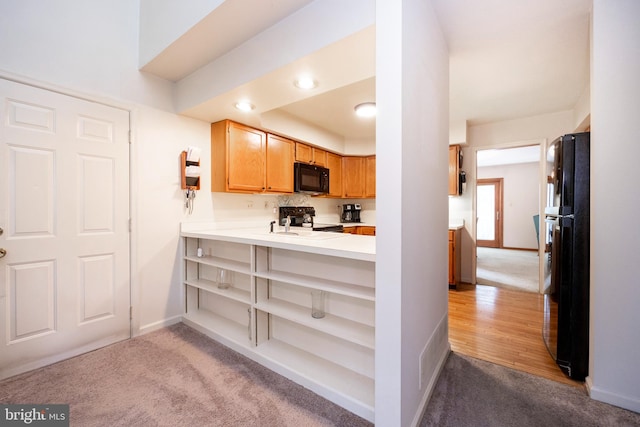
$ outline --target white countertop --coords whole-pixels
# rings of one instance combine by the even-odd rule
[[[464,220],[462,219],[450,219],[449,222],[449,230],[459,230],[463,228],[464,228]]]
[[[181,236],[205,239],[211,239],[239,243],[264,246],[297,251],[375,262],[375,237],[342,233],[324,232],[307,230],[301,227],[292,227],[291,232],[299,235],[286,235],[277,233],[284,231],[284,227],[275,227],[275,233],[269,233],[268,227],[234,228],[220,228],[216,225],[207,226],[203,224],[181,223]]]

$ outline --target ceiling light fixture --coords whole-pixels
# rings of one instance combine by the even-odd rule
[[[294,82],[295,86],[301,89],[312,89],[316,87],[317,86],[317,82],[312,78],[308,76],[304,76],[299,78]]]
[[[376,104],[373,102],[364,102],[366,103],[362,103],[355,106],[354,109],[356,113],[359,117],[365,117],[363,118],[374,117],[376,114]]]
[[[244,112],[248,112],[254,109],[256,107],[248,101],[240,101],[235,103],[235,108]]]

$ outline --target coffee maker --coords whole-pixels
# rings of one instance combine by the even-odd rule
[[[361,204],[343,204],[342,207],[341,222],[346,223],[357,223],[361,222],[360,219]]]

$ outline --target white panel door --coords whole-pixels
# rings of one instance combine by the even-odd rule
[[[0,79],[0,238],[0,246],[6,253],[0,260],[0,379],[110,344],[130,337],[129,208],[129,115],[127,111]]]

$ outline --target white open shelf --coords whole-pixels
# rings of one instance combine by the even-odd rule
[[[191,323],[213,333],[242,346],[247,347],[251,345],[247,324],[243,325],[204,309],[199,309],[183,314],[183,319],[187,320],[187,324]]]
[[[198,256],[185,256],[184,259],[188,261],[225,269],[245,274],[250,274],[251,270],[250,267],[250,263],[232,260],[227,259],[218,257],[210,256],[196,257]]]
[[[327,313],[324,318],[316,319],[311,316],[311,309],[298,305],[275,299],[271,299],[267,302],[261,302],[254,305],[256,309],[269,313],[296,323],[368,348],[374,350],[375,348],[375,338],[374,327],[332,315]]]
[[[210,280],[199,278],[201,279],[196,279],[186,280],[184,283],[189,286],[195,287],[211,293],[249,305],[251,301],[250,292],[239,289],[232,286],[226,289],[222,289],[218,288],[217,283]]]
[[[309,353],[275,339],[271,339],[257,347],[254,351],[272,362],[285,368],[295,375],[307,380],[312,390],[333,401],[339,400],[340,405],[365,418],[372,420],[374,412],[374,380]]]
[[[270,271],[268,272],[257,272],[253,274],[257,277],[282,282],[305,287],[312,288],[370,301],[375,301],[375,289],[370,287],[361,286],[332,280],[280,271]]]
[[[374,390],[375,328],[370,323],[375,296],[373,263],[359,260],[353,266],[348,258],[338,258],[281,250],[274,256],[271,247],[251,244],[235,243],[184,236],[185,250],[182,262],[185,303],[184,323],[310,389],[324,397],[372,422],[374,418]],[[321,320],[311,317],[311,308],[303,305],[310,289],[322,290],[336,295],[332,314],[328,312]],[[237,284],[226,289],[219,289],[216,282],[211,279],[216,273],[207,267],[215,267],[246,275]],[[209,255],[198,257],[193,252],[202,246]]]

